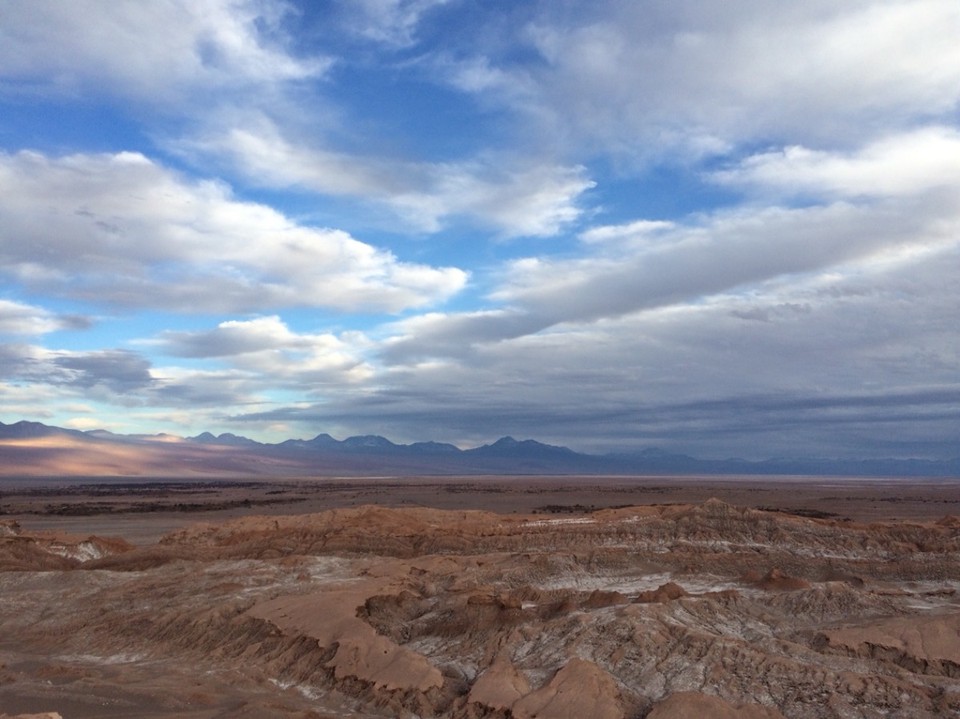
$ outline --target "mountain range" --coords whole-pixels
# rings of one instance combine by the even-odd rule
[[[899,477],[960,477],[960,457],[946,460],[888,458],[884,459],[774,458],[759,461],[739,459],[706,459],[654,449],[605,455],[579,453],[566,447],[545,444],[531,439],[517,440],[508,436],[470,450],[434,441],[398,444],[378,435],[361,435],[338,440],[328,434],[270,444],[228,433],[216,436],[208,432],[186,438],[167,434],[145,435],[121,435],[102,430],[81,431],[50,426],[36,422],[22,421],[11,424],[0,423],[0,476],[382,476],[499,474],[504,475],[550,474],[555,475],[801,475]]]

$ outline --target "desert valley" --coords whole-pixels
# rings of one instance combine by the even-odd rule
[[[0,715],[87,718],[335,717],[661,718],[849,719],[949,717],[960,713],[960,481],[830,478],[486,476],[251,480],[6,479],[0,494]]]

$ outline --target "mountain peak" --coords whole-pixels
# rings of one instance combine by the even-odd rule
[[[348,448],[381,449],[386,449],[396,447],[394,443],[384,437],[377,435],[364,435],[350,437],[342,441],[341,445]]]
[[[8,425],[0,422],[0,436],[8,438],[28,439],[56,435],[82,435],[79,431],[50,426],[37,422],[22,420]]]

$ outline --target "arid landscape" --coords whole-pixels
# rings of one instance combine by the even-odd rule
[[[0,719],[960,719],[960,0],[741,2],[645,0],[0,0]]]
[[[960,712],[960,481],[823,478],[611,477],[492,477],[305,480],[5,480],[0,497],[0,716],[121,717],[419,717],[778,718],[952,717]]]

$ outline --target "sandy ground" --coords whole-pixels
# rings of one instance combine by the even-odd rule
[[[407,478],[328,478],[285,480],[208,480],[48,479],[0,480],[0,517],[13,519],[29,529],[121,536],[134,543],[151,543],[173,530],[197,521],[214,521],[256,514],[306,514],[332,509],[374,504],[391,507],[428,507],[440,509],[477,509],[501,513],[529,513],[582,514],[596,509],[622,506],[700,503],[712,497],[739,506],[858,521],[895,520],[927,520],[960,513],[960,479],[927,479],[803,477],[596,477],[489,477]]]

